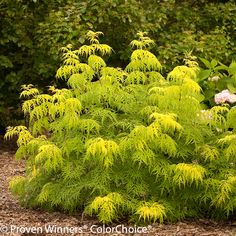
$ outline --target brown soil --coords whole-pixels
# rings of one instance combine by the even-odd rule
[[[0,235],[10,235],[15,236],[26,235],[30,236],[37,235],[43,236],[56,235],[85,235],[123,235],[111,233],[109,234],[96,234],[88,233],[92,224],[99,224],[93,219],[87,219],[83,221],[81,215],[75,216],[70,216],[58,212],[50,213],[39,210],[26,209],[20,205],[15,197],[9,192],[8,188],[9,180],[14,176],[24,174],[24,162],[14,160],[14,152],[8,152],[4,151],[0,151],[0,227]],[[202,220],[196,221],[186,221],[173,224],[163,224],[165,225],[155,224],[151,226],[147,234],[128,234],[131,235],[145,235],[168,236],[223,236],[236,235],[236,225],[232,223],[224,223]],[[45,232],[45,225],[49,225],[59,227],[75,227],[70,229],[71,233],[69,234],[55,233],[50,234]],[[16,230],[17,225],[19,227],[27,227],[27,229],[31,229],[31,233],[27,233],[26,228],[19,228]],[[82,232],[83,230],[83,234],[79,233],[73,233],[73,231]],[[68,228],[63,228],[64,232],[67,232]],[[31,228],[36,226],[36,229]],[[38,233],[34,232],[38,231]]]

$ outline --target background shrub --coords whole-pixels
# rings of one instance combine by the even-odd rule
[[[154,50],[167,71],[181,63],[185,52],[192,50],[194,55],[202,57],[208,60],[213,59],[219,60],[228,65],[235,56],[235,29],[236,21],[234,17],[236,6],[234,1],[212,1],[208,0],[194,1],[181,0],[159,1],[148,0],[144,1],[130,0],[126,1],[122,0],[97,1],[89,0],[78,1],[66,0],[41,0],[2,0],[0,4],[1,23],[2,27],[0,44],[1,52],[0,58],[1,92],[0,106],[1,118],[10,108],[14,111],[19,103],[18,96],[21,84],[30,83],[37,85],[42,91],[47,84],[53,85],[55,82],[54,77],[59,64],[58,49],[69,43],[79,46],[83,44],[85,39],[84,34],[89,30],[106,32],[106,42],[116,51],[109,58],[109,62],[115,66],[124,67],[128,62],[132,51],[126,46],[135,36],[138,31],[147,31],[157,44]],[[2,129],[10,123],[6,119],[2,119]],[[15,117],[15,112],[11,112],[12,116]]]

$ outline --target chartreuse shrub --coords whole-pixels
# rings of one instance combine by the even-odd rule
[[[97,215],[101,222],[108,223],[126,216],[135,221],[159,221],[180,219],[186,217],[229,217],[236,208],[236,171],[235,167],[236,153],[236,128],[235,123],[236,109],[231,109],[226,105],[216,106],[209,110],[201,111],[201,103],[204,99],[201,89],[197,82],[198,66],[194,61],[187,60],[186,65],[175,67],[165,79],[161,74],[161,65],[156,56],[148,50],[154,42],[142,33],[131,44],[134,49],[129,64],[124,69],[107,66],[103,58],[113,52],[110,46],[100,43],[98,39],[100,33],[88,32],[88,38],[91,44],[82,46],[77,50],[72,50],[71,44],[63,49],[63,65],[57,70],[56,78],[67,81],[68,87],[60,89],[50,86],[48,94],[41,94],[32,85],[24,86],[21,95],[25,100],[22,107],[25,114],[29,119],[29,128],[18,126],[7,130],[6,138],[18,135],[18,147],[15,157],[26,159],[26,175],[14,178],[10,184],[10,188],[19,198],[24,205],[33,207],[40,206],[49,209],[61,209],[69,212],[82,211],[86,214]]]

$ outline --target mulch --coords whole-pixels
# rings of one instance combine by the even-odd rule
[[[39,209],[28,209],[21,206],[16,198],[11,193],[8,188],[10,179],[15,176],[20,175],[24,175],[24,161],[18,161],[14,159],[14,151],[9,151],[9,148],[14,149],[10,144],[5,143],[0,149],[0,227],[0,235],[25,236],[30,236],[41,235],[39,236],[65,235],[75,236],[81,235],[85,236],[90,235],[140,235],[173,236],[236,236],[236,222],[217,222],[200,219],[195,221],[189,220],[171,224],[154,224],[148,227],[148,234],[114,234],[116,233],[104,234],[98,233],[94,234],[90,232],[90,227],[95,224],[100,225],[95,219],[89,218],[84,219],[81,214],[71,216],[60,212],[46,212]],[[45,227],[49,226],[53,228],[53,233],[46,233]],[[121,223],[128,227],[128,223]],[[31,230],[28,233],[27,230]]]

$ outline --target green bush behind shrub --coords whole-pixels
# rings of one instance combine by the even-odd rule
[[[199,1],[179,0],[159,1],[149,0],[142,1],[132,0],[111,0],[107,1],[99,0],[62,0],[2,0],[0,4],[1,18],[0,63],[0,74],[1,78],[0,85],[0,117],[11,117],[3,115],[12,107],[16,109],[19,103],[18,96],[21,84],[34,84],[44,91],[44,86],[54,84],[54,77],[59,64],[58,48],[71,43],[81,46],[85,39],[84,35],[89,30],[106,32],[106,41],[115,51],[108,60],[112,65],[122,67],[127,64],[132,51],[127,47],[127,43],[133,39],[138,31],[147,31],[157,44],[154,50],[160,61],[164,65],[163,72],[168,71],[175,66],[181,64],[185,51],[193,51],[193,55],[209,59],[213,58],[228,65],[235,56],[235,28],[236,24],[235,15],[236,5],[234,0],[226,1],[219,1],[203,0]],[[9,120],[1,120],[2,126],[9,125]],[[15,112],[11,112],[11,116],[15,116]]]

